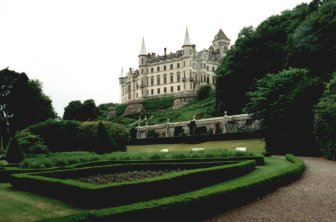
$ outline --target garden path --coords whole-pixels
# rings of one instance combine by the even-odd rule
[[[279,189],[265,196],[259,200],[243,206],[242,207],[233,209],[203,222],[251,221],[255,222],[286,221],[303,221],[307,222],[314,221],[332,222],[336,221],[336,161],[329,161],[322,158],[303,157],[306,168],[301,179]]]

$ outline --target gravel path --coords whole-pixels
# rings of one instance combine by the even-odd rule
[[[286,221],[336,222],[336,162],[325,160],[321,158],[303,157],[306,168],[301,179],[292,183],[288,186],[282,187],[271,193],[259,200],[241,207],[226,212],[213,218],[209,219],[203,222],[252,221],[281,221],[288,222]]]

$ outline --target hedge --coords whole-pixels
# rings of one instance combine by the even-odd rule
[[[127,182],[98,185],[80,182],[66,178],[62,179],[49,177],[56,175],[61,176],[67,171],[54,171],[43,173],[13,174],[10,178],[10,182],[14,187],[55,197],[66,201],[78,206],[86,208],[97,208],[113,206],[157,198],[171,195],[175,195],[194,190],[246,174],[253,170],[256,165],[254,160],[241,162],[228,165],[222,162],[208,163],[190,163],[188,168],[199,165],[205,168],[186,170],[166,174],[161,176]],[[130,164],[128,165],[121,165],[107,166],[74,170],[70,170],[72,174],[83,175],[111,171],[114,167],[120,170],[141,168],[142,169],[147,168],[157,169],[160,164]],[[174,167],[181,167],[183,163],[179,163]],[[170,166],[167,164],[161,164],[161,168],[165,165]],[[184,163],[184,168],[189,164]]]
[[[274,171],[268,173],[264,173],[257,172],[253,175],[248,175],[234,180],[208,187],[195,191],[175,196],[122,206],[89,211],[68,216],[44,220],[44,222],[71,222],[78,221],[82,222],[91,221],[140,221],[198,221],[202,220],[231,208],[235,207],[252,200],[273,190],[282,185],[287,184],[299,178],[304,170],[304,164],[302,160],[292,155],[286,155],[286,159],[293,164],[284,169],[280,168],[274,169],[274,166],[269,166],[269,169]]]

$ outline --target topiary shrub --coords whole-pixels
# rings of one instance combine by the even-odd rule
[[[24,159],[24,153],[20,145],[15,137],[13,137],[10,142],[8,146],[8,148],[6,154],[6,159],[8,163],[19,163],[23,161]]]
[[[96,139],[95,152],[99,154],[109,153],[115,151],[116,151],[116,145],[115,143],[107,131],[107,130],[103,123],[101,122],[99,122],[97,130],[97,135]]]
[[[197,98],[200,100],[207,98],[209,96],[212,89],[210,85],[204,85],[206,86],[201,86],[197,91]]]

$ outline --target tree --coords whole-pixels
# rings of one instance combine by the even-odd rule
[[[336,73],[334,73],[333,77],[326,87],[325,91],[324,91],[323,95],[316,106],[314,110],[315,115],[314,124],[314,133],[320,146],[322,154],[329,159],[336,160],[336,100]]]
[[[322,90],[320,82],[313,78],[309,78],[307,69],[301,69],[291,68],[275,74],[269,74],[256,82],[254,90],[247,94],[250,100],[245,107],[244,111],[252,114],[253,120],[261,120],[261,134],[265,139],[267,151],[274,154],[281,154],[290,153],[302,155],[319,155],[319,149],[317,145],[312,132],[313,124],[313,115],[312,108],[317,102],[321,94]]]
[[[100,114],[100,110],[99,109],[96,105],[94,101],[95,100],[90,99],[89,100],[85,100],[82,104],[81,101],[75,100],[77,101],[71,101],[68,105],[68,106],[64,108],[64,112],[63,119],[67,120],[89,121],[96,120]]]
[[[13,137],[10,142],[6,153],[6,159],[8,163],[17,163],[22,162],[22,161],[24,158],[24,154],[21,147],[18,142],[16,138],[14,137]]]
[[[96,153],[100,154],[109,153],[115,151],[116,151],[116,147],[115,143],[112,138],[107,131],[106,128],[102,122],[99,122],[97,130],[96,150]]]
[[[288,63],[287,58],[288,51],[287,43],[296,28],[306,17],[309,13],[307,4],[302,4],[292,10],[285,11],[279,15],[271,16],[260,24],[256,29],[252,27],[246,27],[242,29],[234,46],[228,52],[216,70],[216,107],[217,113],[222,115],[224,111],[234,114],[241,113],[243,108],[249,100],[245,93],[253,87],[255,80],[263,77],[268,73],[276,73],[283,69],[288,68],[286,65]]]
[[[0,82],[1,86],[0,95],[0,116],[9,122],[11,130],[11,134],[13,134],[18,130],[22,129],[27,126],[47,119],[56,117],[50,98],[43,93],[42,88],[42,83],[37,80],[30,80],[25,73],[18,73],[7,68],[0,71]]]

